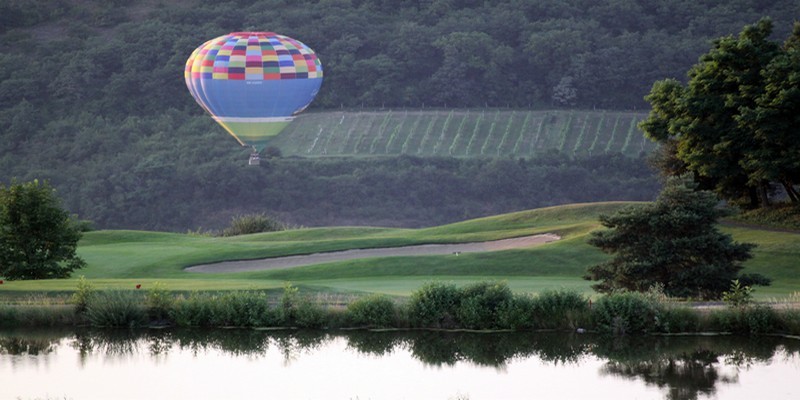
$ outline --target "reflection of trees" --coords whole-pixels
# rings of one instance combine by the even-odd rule
[[[45,355],[53,352],[59,340],[57,339],[39,338],[27,338],[17,336],[13,337],[0,337],[0,354],[13,355],[30,355],[32,356]]]
[[[641,379],[646,383],[666,390],[666,398],[678,400],[695,400],[701,395],[714,395],[718,383],[738,383],[738,370],[755,364],[768,362],[779,348],[789,352],[797,352],[800,348],[795,342],[782,341],[778,339],[762,337],[752,338],[724,337],[624,337],[598,341],[593,353],[608,360],[601,373],[633,379]],[[736,367],[731,374],[721,374],[720,366],[729,366]]]
[[[353,331],[346,334],[348,342],[348,347],[364,354],[380,356],[390,353],[396,348],[404,344],[403,339],[405,335],[399,332],[381,332],[359,331]]]
[[[721,378],[723,382],[734,382],[738,381],[738,376],[720,377],[716,366],[719,355],[704,349],[692,353],[646,361],[637,361],[627,362],[609,361],[602,369],[602,373],[630,378],[640,378],[648,384],[668,389],[666,399],[677,400],[692,400],[697,399],[699,394],[710,395],[715,393],[717,383]]]
[[[481,365],[501,368],[512,359],[537,355],[545,361],[560,362],[575,362],[588,351],[588,338],[560,334],[535,334],[501,333],[484,334],[431,331],[399,332],[400,331],[386,332],[352,331],[341,334],[348,340],[348,347],[364,354],[379,356],[387,354],[398,348],[405,348],[416,358],[429,365],[453,365],[458,362],[469,362]]]
[[[789,341],[771,337],[738,338],[734,337],[619,337],[612,338],[558,333],[496,333],[486,334],[431,331],[387,332],[349,331],[345,332],[297,331],[293,330],[267,331],[237,329],[231,330],[84,330],[66,333],[53,331],[10,333],[0,334],[0,354],[37,356],[52,353],[61,343],[66,342],[77,350],[83,360],[92,354],[109,358],[123,358],[138,354],[147,354],[152,357],[167,356],[177,350],[199,353],[218,351],[234,356],[262,357],[270,350],[277,350],[288,364],[302,353],[314,352],[334,339],[345,339],[350,349],[366,354],[382,356],[399,349],[408,350],[415,358],[428,365],[448,366],[463,362],[503,369],[512,360],[535,357],[552,364],[579,363],[583,358],[594,356],[606,361],[601,373],[631,379],[638,379],[664,390],[667,399],[692,399],[716,393],[718,385],[738,382],[738,370],[769,361],[781,350],[787,354],[800,354],[800,341]]]

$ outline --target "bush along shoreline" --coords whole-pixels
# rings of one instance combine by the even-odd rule
[[[546,291],[534,296],[513,293],[505,282],[477,282],[460,288],[451,283],[433,282],[425,284],[405,300],[377,294],[358,297],[344,304],[334,304],[300,293],[297,287],[287,283],[279,297],[256,291],[175,294],[159,283],[147,290],[94,290],[89,282],[81,278],[69,304],[45,305],[0,305],[0,328],[86,326],[101,328],[145,328],[149,327],[291,329],[415,329],[493,331],[536,331],[547,330],[589,332],[612,335],[681,334],[704,334],[711,333],[745,335],[777,334],[791,336],[800,336],[800,309],[773,307],[753,303],[737,284],[726,297],[726,308],[702,309],[671,301],[658,290],[642,293],[630,292],[607,294],[594,301],[578,293],[565,290]]]

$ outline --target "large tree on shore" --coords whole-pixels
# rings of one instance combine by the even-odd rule
[[[654,203],[636,206],[600,218],[602,225],[610,229],[593,232],[589,243],[612,255],[612,259],[589,268],[585,279],[601,281],[592,287],[599,292],[607,293],[619,290],[645,291],[656,285],[662,285],[666,294],[671,296],[710,299],[719,298],[743,268],[741,262],[751,258],[752,244],[733,242],[731,236],[717,231],[716,221],[725,214],[725,210],[718,208],[718,199],[711,191],[696,191],[696,185],[689,179],[676,177],[669,180],[665,188]],[[761,282],[768,283],[767,279],[759,277]],[[746,277],[749,284],[753,277]]]
[[[77,243],[81,237],[81,230],[76,222],[72,219],[67,211],[63,210],[53,188],[48,184],[35,181],[24,183],[13,183],[7,187],[0,185],[0,276],[10,280],[63,278],[68,277],[73,270],[83,267],[85,263],[76,253]]]
[[[800,103],[796,98],[798,67],[796,49],[800,28],[796,27],[794,33],[783,47],[769,39],[773,26],[769,19],[763,19],[757,23],[745,27],[738,37],[729,36],[715,40],[712,47],[689,72],[689,83],[685,86],[675,80],[669,79],[656,82],[646,100],[653,105],[649,117],[639,125],[649,138],[667,145],[663,147],[669,153],[661,159],[661,166],[669,166],[668,174],[692,173],[704,188],[714,189],[722,198],[752,206],[768,206],[771,183],[782,183],[792,201],[800,200],[794,187],[800,159],[797,117],[800,112]]]

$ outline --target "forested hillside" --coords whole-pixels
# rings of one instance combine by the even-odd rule
[[[556,0],[538,1],[398,0],[295,0],[208,2],[196,0],[5,0],[0,3],[0,181],[49,179],[71,210],[99,226],[180,230],[218,226],[229,214],[272,210],[292,222],[310,225],[333,223],[420,225],[569,201],[650,199],[657,190],[641,158],[623,160],[581,151],[592,128],[587,124],[581,144],[557,140],[541,148],[539,161],[530,160],[531,137],[510,134],[530,110],[640,110],[647,105],[642,98],[656,79],[681,78],[714,37],[737,33],[743,26],[767,15],[775,20],[776,37],[785,37],[800,8],[796,1],[716,0]],[[433,147],[388,153],[444,157],[367,160],[273,160],[259,168],[243,168],[247,153],[205,115],[187,92],[181,72],[191,51],[205,40],[239,30],[270,30],[300,39],[316,51],[325,67],[325,83],[310,112],[339,112],[343,108],[438,109],[442,125],[450,110],[483,108],[484,120],[472,124],[471,147],[464,131],[445,129],[427,136]],[[489,132],[499,107],[516,113],[510,122],[495,124],[495,132],[508,128],[509,135]],[[517,179],[496,179],[491,190],[477,189],[489,165],[495,175]],[[413,195],[389,197],[387,193],[414,194],[415,190],[447,201],[417,201]],[[283,143],[287,155],[298,154],[313,143]],[[446,183],[466,192],[456,197],[436,193]],[[392,169],[394,175],[371,180],[368,170]],[[306,201],[323,198],[332,209],[324,212]],[[362,146],[380,147],[376,137],[363,137]],[[471,160],[446,158],[476,154],[489,159]],[[311,130],[298,134],[304,142],[320,132]],[[377,183],[395,182],[375,197]],[[641,143],[627,134],[628,149]],[[618,169],[613,171],[593,167],[594,162]],[[588,177],[589,183],[572,177],[571,172]],[[568,130],[582,129],[574,119]],[[528,175],[515,173],[521,164]],[[571,194],[550,188],[560,185]]]

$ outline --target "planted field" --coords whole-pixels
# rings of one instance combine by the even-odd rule
[[[386,111],[353,111],[306,113],[298,117],[286,130],[273,140],[272,144],[281,149],[284,155],[305,156],[365,156],[398,155],[474,157],[532,157],[555,150],[568,154],[592,154],[618,152],[633,156],[653,150],[656,145],[645,138],[637,125],[647,114],[640,112],[557,110],[544,111],[522,110],[390,110]]]
[[[278,290],[287,280],[306,290],[326,293],[378,292],[406,296],[427,281],[442,280],[463,284],[483,280],[504,279],[513,290],[523,292],[540,292],[547,289],[569,288],[591,295],[590,282],[581,279],[588,266],[602,261],[606,256],[586,243],[587,235],[598,227],[598,215],[612,212],[631,203],[594,203],[545,208],[473,220],[426,229],[399,229],[352,227],[332,228],[313,228],[224,238],[168,233],[131,231],[100,231],[87,233],[79,245],[79,253],[90,265],[79,272],[99,288],[134,288],[137,283],[148,287],[156,281],[164,283],[168,289],[185,291],[230,290]],[[479,253],[369,258],[348,260],[285,269],[217,274],[190,273],[183,270],[188,266],[219,261],[264,258],[342,250],[405,246],[417,244],[478,242],[532,235],[551,232],[560,236],[561,240],[535,247]],[[758,272],[773,278],[773,286],[755,290],[759,298],[786,297],[800,290],[800,276],[796,262],[800,253],[800,234],[768,231],[739,227],[723,227],[736,240],[758,243],[754,258],[746,263],[746,272]],[[59,293],[75,290],[76,279],[63,280],[6,282],[0,286],[0,299],[18,299],[40,292]]]

